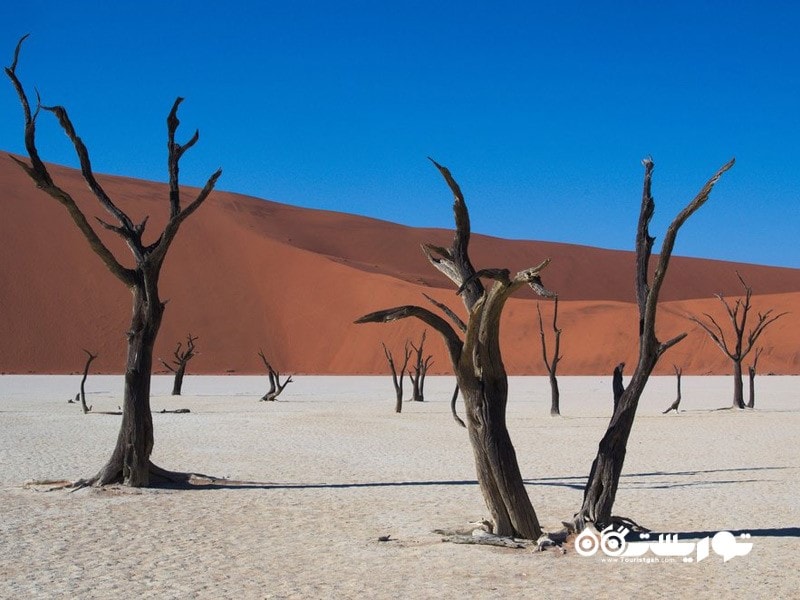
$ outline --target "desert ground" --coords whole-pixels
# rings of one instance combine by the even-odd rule
[[[755,411],[714,410],[730,404],[731,382],[729,377],[683,377],[682,413],[660,415],[676,396],[673,377],[653,377],[640,404],[614,511],[654,530],[695,541],[720,531],[750,532],[751,552],[726,561],[714,552],[698,563],[650,555],[647,562],[580,556],[569,542],[561,552],[445,543],[436,529],[466,529],[487,516],[476,480],[467,436],[449,417],[450,377],[429,377],[425,403],[406,403],[402,414],[393,413],[394,394],[389,377],[297,377],[276,403],[259,402],[266,378],[188,376],[181,397],[170,397],[171,378],[154,377],[155,463],[173,470],[191,471],[248,483],[223,482],[200,489],[82,489],[72,492],[25,484],[32,480],[81,478],[96,473],[113,448],[120,416],[82,413],[78,405],[65,402],[78,390],[80,376],[0,376],[0,538],[0,596],[11,598],[512,598],[516,597],[601,598],[651,597],[784,598],[797,593],[800,477],[800,402],[797,377],[760,377]],[[579,507],[584,483],[611,410],[610,377],[562,377],[562,418],[549,417],[549,386],[543,377],[512,377],[510,382],[509,425],[530,496],[545,530],[553,531]],[[121,376],[91,376],[86,385],[93,412],[115,410],[121,398]],[[156,411],[189,407],[190,414],[161,414]]]

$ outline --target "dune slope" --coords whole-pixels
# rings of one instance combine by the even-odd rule
[[[355,326],[351,322],[362,314],[395,305],[424,302],[424,292],[462,312],[450,282],[428,265],[418,246],[425,241],[448,245],[453,233],[444,230],[417,229],[353,215],[298,208],[226,192],[215,192],[205,205],[185,223],[168,258],[162,278],[161,297],[169,300],[155,355],[166,359],[188,332],[198,336],[199,355],[190,363],[190,373],[258,373],[263,369],[257,354],[260,347],[280,371],[325,374],[373,374],[387,371],[380,342],[399,352],[407,338],[418,339],[424,327],[418,322]],[[129,292],[108,273],[72,224],[65,210],[35,187],[7,156],[0,158],[3,216],[0,227],[4,242],[0,257],[0,372],[65,373],[82,369],[84,347],[100,355],[93,367],[102,372],[122,371],[130,305]],[[561,295],[560,323],[563,329],[563,374],[607,374],[620,359],[631,363],[635,358],[636,310],[633,301],[633,253],[542,242],[504,240],[474,234],[471,252],[475,265],[520,269],[552,257],[544,282]],[[727,373],[726,359],[685,316],[707,312],[724,317],[714,293],[739,294],[738,269],[756,291],[755,309],[791,312],[764,336],[760,372],[800,374],[800,353],[794,344],[800,335],[800,270],[675,257],[663,294],[659,326],[665,337],[687,330],[691,335],[664,358],[659,372],[671,372],[671,363],[683,365],[687,373]],[[509,301],[503,326],[506,366],[514,374],[542,374],[535,299],[529,291]],[[166,185],[127,178],[106,176],[99,178],[115,201],[137,219],[150,215],[148,230],[153,237],[166,213]],[[101,215],[76,170],[54,166],[51,170],[64,187],[77,196],[88,215]],[[428,346],[434,357],[433,373],[450,372],[441,342],[430,334]],[[127,249],[103,231],[103,235],[126,261]],[[441,201],[450,204],[444,188]]]

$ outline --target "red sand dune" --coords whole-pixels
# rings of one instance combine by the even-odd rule
[[[256,352],[260,347],[281,372],[325,374],[381,374],[387,372],[380,342],[399,352],[407,338],[419,339],[424,326],[415,320],[383,325],[352,325],[352,320],[372,310],[410,303],[425,303],[423,291],[464,313],[451,284],[428,264],[418,247],[425,241],[448,245],[453,233],[443,230],[417,229],[352,215],[297,208],[226,192],[214,192],[208,202],[182,226],[162,275],[162,297],[169,300],[155,355],[166,359],[188,332],[198,336],[199,355],[190,363],[189,373],[258,373],[264,371]],[[100,264],[61,206],[37,189],[7,156],[0,158],[3,248],[0,254],[0,372],[58,373],[80,371],[84,361],[81,347],[100,354],[92,368],[100,372],[122,372],[130,305],[129,292]],[[633,294],[633,253],[553,243],[513,241],[474,235],[471,249],[475,266],[520,269],[553,258],[543,280],[561,296],[559,323],[563,330],[561,374],[608,374],[619,361],[635,362],[637,320]],[[690,336],[664,356],[657,372],[670,373],[673,363],[684,367],[685,374],[727,373],[730,367],[722,354],[685,315],[708,313],[725,318],[713,293],[740,294],[737,268],[753,287],[755,310],[790,311],[761,338],[765,350],[758,367],[761,373],[800,374],[800,270],[674,257],[663,293],[658,327],[664,339],[686,330]],[[504,359],[511,374],[543,374],[535,302],[530,291],[508,302],[503,325]],[[111,197],[137,220],[150,214],[148,230],[154,236],[167,210],[166,185],[126,178],[100,177]],[[55,179],[77,196],[88,214],[102,214],[75,170],[53,166]],[[428,347],[435,359],[431,372],[449,373],[448,363],[438,336],[430,331]],[[110,242],[127,263],[127,250],[115,239]],[[443,185],[441,201],[449,205],[449,194]],[[546,320],[553,306],[542,304]],[[186,201],[197,190],[186,188]]]

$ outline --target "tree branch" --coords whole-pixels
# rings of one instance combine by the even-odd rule
[[[460,288],[465,286],[466,290],[462,297],[467,309],[471,310],[473,306],[484,293],[484,289],[479,279],[471,279],[467,286],[466,281],[471,278],[475,271],[468,254],[468,247],[471,233],[469,216],[462,192],[448,169],[429,157],[429,159],[439,171],[445,180],[454,196],[453,208],[456,227],[454,238],[450,250],[427,244],[423,246],[423,250],[431,264],[454,282]]]
[[[411,317],[418,318],[429,325],[440,333],[444,339],[454,368],[458,365],[463,345],[464,344],[447,321],[429,310],[418,306],[408,305],[374,312],[363,316],[353,322],[357,324],[370,323],[383,323]]]
[[[423,292],[423,296],[430,302],[438,308],[450,318],[456,326],[462,333],[466,333],[467,326],[459,316],[446,305],[437,301]]]
[[[98,236],[70,194],[55,184],[38,152],[35,138],[36,120],[42,103],[38,102],[36,113],[31,113],[29,100],[20,81],[15,74],[22,43],[28,36],[26,35],[18,41],[11,67],[4,69],[15,88],[23,109],[25,129],[25,143],[27,152],[31,161],[30,165],[14,157],[14,162],[20,166],[39,188],[65,206],[72,219],[91,247],[113,274],[129,287],[134,283],[134,272],[122,266],[113,254]],[[94,178],[88,158],[88,153],[76,133],[65,111],[59,107],[46,109],[54,113],[72,142],[81,163],[82,174],[101,204],[114,215],[120,214],[123,218],[120,222],[124,225],[124,216],[113,204]]]

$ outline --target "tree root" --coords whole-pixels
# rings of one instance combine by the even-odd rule
[[[554,536],[566,539],[569,535],[581,533],[587,526],[592,525],[600,531],[610,526],[614,530],[619,531],[623,529],[627,529],[631,532],[640,533],[646,533],[652,530],[641,525],[629,518],[616,515],[612,516],[608,524],[602,524],[594,523],[579,512],[573,518],[567,521],[562,521],[563,529],[558,532],[550,534],[551,539],[555,540]]]
[[[496,535],[491,532],[491,523],[484,521],[472,523],[470,528],[454,529],[437,529],[433,532],[442,536],[442,542],[460,544],[483,545],[516,549],[529,549],[537,551],[542,551],[553,548],[562,554],[565,554],[564,543],[567,539],[567,533],[558,532],[542,535],[539,539],[535,540]]]
[[[157,466],[151,462],[149,466],[149,482],[146,488],[187,489],[213,485],[223,482],[227,485],[240,485],[245,488],[253,482],[231,480],[193,472],[180,472],[170,471]],[[122,466],[117,467],[106,465],[93,477],[76,480],[54,480],[46,479],[25,481],[23,485],[24,489],[30,489],[40,492],[47,492],[61,490],[67,490],[74,492],[87,487],[102,488],[109,486],[118,485],[125,487],[136,487],[123,485]]]
[[[56,480],[43,479],[39,480],[28,480],[23,483],[23,489],[31,489],[38,492],[47,492],[65,489],[69,489],[73,487],[75,482],[68,480]]]
[[[515,549],[523,549],[531,547],[536,542],[508,537],[496,536],[485,532],[481,535],[455,535],[442,537],[442,541],[459,544],[467,544],[486,545],[510,548]]]

